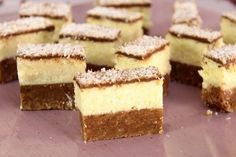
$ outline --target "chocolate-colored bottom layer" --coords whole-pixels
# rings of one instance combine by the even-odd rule
[[[17,79],[17,69],[16,62],[15,58],[10,58],[8,59],[2,60],[0,63],[0,83],[6,83]]]
[[[172,70],[171,73],[171,79],[178,82],[185,84],[191,85],[199,87],[201,87],[202,83],[202,79],[198,72],[200,69],[201,71],[201,67],[195,66],[173,61],[171,61]]]
[[[170,74],[169,76],[168,74],[164,76],[163,90],[163,95],[166,96],[168,95],[169,84],[170,80]]]
[[[80,114],[81,120],[81,127],[83,135],[84,141],[106,140],[117,138],[121,138],[137,136],[145,135],[150,134],[161,134],[163,131],[163,109],[143,109],[141,110],[134,110],[127,112],[121,112],[113,113],[98,115],[84,116]]]
[[[74,109],[74,88],[73,83],[62,83],[64,84],[59,84],[39,85],[34,85],[20,86],[21,107],[22,110],[39,110],[60,109]]]
[[[113,68],[111,67],[98,65],[87,63],[86,67],[86,71],[90,70],[93,71],[98,71],[102,69],[103,68],[105,68],[107,70]]]
[[[219,87],[213,87],[213,86],[206,89],[202,89],[202,95],[201,95],[203,103],[208,106],[219,110],[222,111],[227,112],[231,112],[235,111],[236,105],[236,88],[234,88],[230,90],[224,90]]]
[[[145,35],[149,35],[150,31],[148,28],[143,28],[143,32]]]

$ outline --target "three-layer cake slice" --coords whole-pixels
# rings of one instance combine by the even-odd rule
[[[193,26],[200,27],[202,21],[200,16],[199,15],[197,7],[195,2],[193,1],[176,1],[174,5],[174,13],[172,17],[172,23],[173,25],[178,24],[185,24],[189,26]]]
[[[146,34],[148,33],[151,26],[151,0],[97,0],[97,3],[99,6],[110,7],[122,9],[124,9],[128,11],[134,12],[138,12],[142,14],[143,18],[143,25],[144,33]]]
[[[14,21],[10,21],[2,23],[0,23],[0,83],[3,83],[11,81],[17,79],[16,60],[15,61],[17,46],[18,44],[27,43],[40,43],[53,42],[51,36],[53,36],[54,31],[54,27],[52,23],[48,20],[40,17],[33,17],[31,18],[27,18],[19,19]]]
[[[211,49],[215,47],[221,47],[223,44],[220,32],[215,31],[205,30],[196,27],[192,27],[185,25],[175,25],[170,28],[167,38],[170,43],[171,61],[172,69],[171,74],[171,78],[179,82],[196,86],[201,86],[202,79],[198,73],[198,70],[200,70],[204,54],[205,54]]]
[[[85,142],[89,141],[110,139],[117,138],[137,136],[151,134],[163,133],[163,97],[162,88],[163,81],[161,75],[156,67],[148,67],[146,68],[138,68],[126,70],[116,70],[112,69],[105,71],[104,69],[97,72],[88,72],[83,74],[79,73],[74,77],[75,95],[75,104],[80,112],[82,133]]]
[[[167,94],[168,90],[169,79],[171,68],[169,60],[170,58],[169,44],[168,41],[160,37],[159,37],[144,36],[132,42],[125,44],[119,48],[116,54],[116,64],[115,68],[118,69],[126,69],[139,67],[143,67],[154,66],[158,68],[160,72],[164,77],[164,79],[163,90],[165,95]]]
[[[40,2],[34,2],[29,1],[21,4],[19,13],[20,17],[32,17],[37,16],[44,17],[48,19],[54,24],[55,28],[55,33],[53,38],[56,42],[58,39],[59,32],[63,25],[72,21],[72,14],[71,7],[69,4],[63,3],[58,3]]]
[[[143,28],[142,30],[143,23],[143,19],[141,14],[137,12],[130,12],[126,10],[122,9],[111,8],[101,7],[97,7],[92,9],[87,12],[87,22],[90,23],[120,29],[121,33],[122,43],[134,40],[143,35]]]
[[[86,55],[87,69],[98,70],[102,68],[103,67],[109,68],[114,67],[115,63],[115,53],[120,44],[120,30],[112,28],[101,26],[89,24],[73,24],[75,23],[67,25],[61,30],[60,34],[60,38],[59,42],[62,43],[77,43],[81,45],[85,48]]]
[[[25,45],[20,45],[17,51],[18,56],[17,59],[17,65],[20,88],[21,105],[20,106],[21,110],[32,110],[55,109],[74,109],[74,89],[72,81],[74,76],[75,72],[85,72],[86,67],[84,49],[80,45],[62,44],[23,44]]]
[[[236,91],[236,45],[227,45],[221,48],[215,49],[214,49],[207,54],[205,56],[203,64],[203,68],[200,72],[200,76],[201,75],[203,79],[202,90],[202,100],[204,104],[214,108],[216,108],[222,111],[231,112],[235,111],[236,107],[236,97],[235,99]]]

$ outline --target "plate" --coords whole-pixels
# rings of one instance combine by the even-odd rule
[[[81,138],[80,130],[80,126],[77,113],[73,111],[20,111],[19,106],[19,86],[17,81],[0,86],[0,157],[66,157],[106,157],[126,156],[143,157],[186,157],[218,157],[222,156],[231,157],[236,156],[236,116],[234,113],[228,114],[222,113],[218,113],[211,116],[205,116],[207,109],[202,104],[200,100],[200,89],[172,82],[170,85],[170,93],[168,97],[165,97],[164,104],[164,135],[145,136],[132,138],[93,142],[84,144]],[[169,0],[155,0],[153,8],[153,27],[150,34],[165,34],[170,24],[171,13],[173,3]],[[198,1],[200,10],[204,20],[204,27],[208,26],[215,29],[219,28],[220,11],[227,10],[234,7],[230,3],[223,1],[210,1]],[[74,6],[73,11],[76,22],[83,22],[86,10],[92,7],[92,3],[82,4],[83,5]],[[4,15],[5,19],[16,16],[16,13],[8,15]]]

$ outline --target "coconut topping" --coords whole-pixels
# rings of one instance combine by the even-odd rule
[[[117,53],[118,53],[133,57],[136,57],[140,59],[144,59],[149,56],[153,53],[159,51],[157,50],[162,50],[167,44],[168,46],[168,41],[160,37],[156,37],[146,36],[146,35],[132,42],[126,44],[119,49]]]
[[[124,9],[107,8],[105,7],[95,7],[87,12],[87,16],[89,17],[104,18],[110,19],[113,20],[117,20],[127,22],[132,22],[143,19],[142,18],[142,15],[140,13],[136,12],[130,12]]]
[[[63,18],[67,19],[70,18],[71,14],[71,8],[69,4],[63,3],[58,3],[40,2],[29,2],[22,3],[20,7],[20,13],[19,11],[20,16],[42,16],[54,18]]]
[[[89,39],[100,40],[114,41],[115,40],[119,37],[120,31],[120,30],[108,27],[101,26],[90,24],[79,24],[71,23],[73,24],[69,24],[63,27],[60,33],[60,38],[69,37],[71,37],[75,39],[85,40]]]
[[[17,55],[18,57],[23,58],[37,59],[38,58],[50,58],[54,57],[73,58],[78,58],[82,60],[85,60],[85,51],[83,47],[79,45],[71,44],[23,44],[18,46]]]
[[[74,78],[74,79],[78,84],[81,88],[86,88],[104,86],[111,86],[115,84],[121,84],[134,82],[147,81],[161,79],[162,77],[159,71],[156,67],[148,67],[146,68],[136,68],[132,69],[120,70],[113,69],[107,70],[103,69],[100,71],[95,72],[89,71],[86,73],[77,73]]]
[[[48,30],[46,29],[54,30],[54,25],[48,20],[44,18],[40,17],[30,17],[28,18],[24,18],[13,21],[3,22],[5,23],[0,23],[0,37],[5,37],[13,35],[15,35],[32,32],[42,30]]]
[[[181,37],[192,38],[201,40],[205,42],[211,43],[215,41],[220,38],[221,38],[221,33],[217,31],[204,30],[197,27],[192,27],[182,24],[180,25],[175,25],[170,28],[169,32],[172,34],[178,36],[176,37]]]

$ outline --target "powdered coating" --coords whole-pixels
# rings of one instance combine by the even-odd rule
[[[20,16],[42,16],[54,18],[62,18],[66,19],[70,18],[71,14],[71,8],[69,4],[63,3],[58,3],[40,2],[29,2],[22,3],[20,7],[20,13],[19,11]]]
[[[139,5],[137,6],[147,5],[151,5],[151,0],[98,0],[98,4],[102,6],[135,6]]]
[[[201,23],[201,19],[198,13],[197,7],[195,2],[191,1],[187,1],[183,2],[176,1],[174,7],[174,13],[172,18],[172,22],[173,24],[177,24],[186,23],[190,25],[199,25]]]
[[[31,17],[27,18],[24,18],[13,21],[3,22],[5,23],[0,23],[0,37],[6,37],[8,36],[21,34],[35,31],[40,30],[45,30],[49,28],[53,28],[54,30],[54,25],[48,20],[44,18],[40,17]]]
[[[113,40],[113,41],[117,39],[119,37],[120,31],[120,30],[112,28],[101,26],[90,24],[79,24],[71,23],[73,24],[69,24],[63,27],[60,33],[60,36],[61,38],[69,36],[76,39],[80,39],[84,40],[89,39],[98,39]]]
[[[232,11],[230,12],[226,12],[222,14],[222,17],[226,18],[234,22],[236,22],[236,11]]]
[[[83,47],[79,45],[71,44],[23,44],[18,46],[17,55],[18,57],[23,58],[28,58],[32,59],[43,58],[57,57],[70,58],[78,58],[82,60],[85,60],[85,51]]]
[[[140,13],[136,12],[130,12],[126,10],[122,9],[109,8],[103,7],[95,7],[87,12],[87,16],[90,17],[105,18],[113,20],[118,20],[126,22],[132,22],[143,19],[142,18],[142,15]]]
[[[74,78],[74,79],[80,87],[81,88],[87,88],[103,86],[111,86],[115,84],[129,83],[134,82],[146,81],[162,79],[162,77],[159,71],[156,67],[148,67],[146,68],[138,68],[123,70],[119,70],[113,69],[107,70],[103,69],[100,71],[95,72],[89,71],[86,73],[77,73]]]
[[[225,46],[211,50],[208,54],[205,55],[206,57],[215,61],[221,64],[225,65],[233,61],[233,63],[236,59],[236,45],[225,45]]]
[[[143,59],[150,55],[151,54],[159,50],[164,48],[167,44],[168,46],[168,41],[160,37],[156,37],[156,36],[153,37],[144,35],[144,36],[132,42],[126,44],[120,48],[119,49],[117,53],[118,53],[130,56],[137,57]]]
[[[169,33],[173,34],[179,37],[184,37],[193,38],[205,41],[211,43],[215,41],[220,38],[221,38],[221,33],[217,31],[204,30],[197,27],[192,27],[182,24],[180,25],[175,25],[170,28]]]

